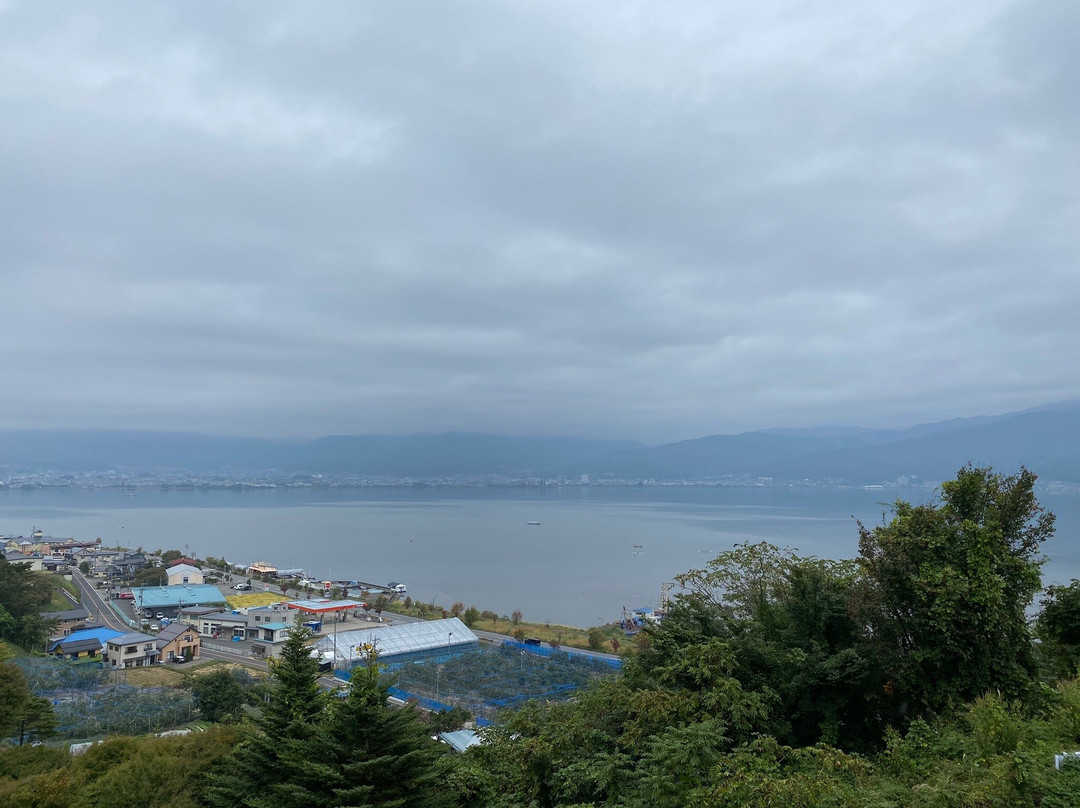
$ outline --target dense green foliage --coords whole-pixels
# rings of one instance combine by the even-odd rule
[[[236,728],[216,728],[209,731],[170,738],[114,738],[92,747],[80,756],[73,757],[65,751],[43,747],[0,750],[0,804],[8,808],[154,808],[167,805],[171,808],[196,808],[201,805],[207,773],[222,769],[239,736]]]
[[[26,564],[12,563],[0,556],[0,640],[9,641],[27,650],[39,648],[46,639],[52,626],[49,621],[40,617],[39,612],[45,610],[52,599],[53,588],[48,574],[31,572]]]
[[[867,581],[861,615],[872,641],[875,661],[887,671],[894,696],[901,705],[918,712],[943,709],[996,688],[1012,698],[1025,694],[1036,667],[1025,611],[1040,589],[1039,545],[1053,534],[1054,517],[1041,509],[1034,497],[1035,476],[1026,470],[1013,477],[1003,477],[987,470],[966,468],[952,481],[943,484],[941,506],[896,503],[893,521],[871,531],[860,525],[860,562]]]
[[[1037,627],[1041,641],[1041,647],[1044,663],[1052,676],[1065,676],[1076,675],[1080,666],[1080,581],[1074,579],[1069,586],[1052,586],[1047,589]]]
[[[221,669],[190,677],[188,683],[194,699],[194,706],[198,708],[203,719],[207,721],[216,722],[235,720],[240,716],[245,700],[244,689],[237,677],[230,671]]]

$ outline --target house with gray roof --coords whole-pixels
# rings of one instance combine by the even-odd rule
[[[155,638],[161,661],[170,662],[180,659],[190,661],[199,657],[200,643],[199,633],[195,627],[181,622],[176,622],[162,629]]]
[[[60,611],[41,612],[40,616],[47,620],[56,620],[56,627],[53,636],[68,636],[74,631],[85,628],[91,616],[87,609],[81,605],[72,609]]]
[[[119,668],[144,667],[154,664],[159,658],[160,654],[155,637],[139,632],[131,632],[107,641],[105,663],[106,667]]]

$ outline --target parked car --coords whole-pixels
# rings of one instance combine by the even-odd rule
[[[160,628],[159,624],[155,623],[154,623],[150,625],[150,630],[155,632],[160,630]]]
[[[118,595],[120,599],[130,600],[134,600],[134,594],[131,592],[122,592]]]
[[[244,583],[233,585],[232,589],[239,591],[250,591],[252,587],[248,584]]]
[[[158,611],[155,615],[158,620],[160,620],[164,618],[164,616],[163,612]]]

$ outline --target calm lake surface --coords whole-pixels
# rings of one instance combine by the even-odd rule
[[[763,539],[798,549],[799,554],[833,558],[853,557],[857,552],[856,518],[869,525],[880,524],[887,503],[898,497],[921,502],[930,497],[927,491],[808,491],[777,489],[680,487],[632,488],[569,487],[540,489],[410,488],[232,491],[141,491],[133,498],[116,491],[67,489],[0,491],[0,535],[28,535],[35,526],[48,535],[152,549],[174,548],[244,564],[263,559],[281,568],[301,567],[315,576],[383,583],[393,580],[406,582],[413,599],[434,600],[445,607],[456,601],[505,614],[519,608],[529,620],[585,626],[619,618],[622,607],[656,606],[661,583],[741,541]],[[1080,576],[1080,551],[1075,540],[1080,524],[1080,495],[1041,493],[1040,502],[1058,516],[1057,536],[1045,546],[1044,581],[1055,584]]]

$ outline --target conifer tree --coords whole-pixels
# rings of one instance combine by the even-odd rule
[[[331,706],[325,732],[326,747],[334,762],[335,775],[331,783],[332,791],[324,806],[352,806],[428,808],[449,804],[449,798],[438,786],[441,776],[437,761],[444,755],[438,744],[429,738],[424,724],[418,720],[413,707],[395,709],[388,706],[388,686],[380,680],[380,670],[375,649],[368,650],[367,665],[354,668],[347,697],[338,700]]]
[[[249,738],[236,747],[223,774],[211,776],[207,803],[218,808],[245,806],[252,808],[324,808],[326,803],[320,796],[330,773],[319,750],[318,726],[323,717],[326,700],[318,685],[318,665],[306,643],[309,631],[298,624],[291,631],[278,659],[272,661],[271,672],[273,683],[270,698]]]

